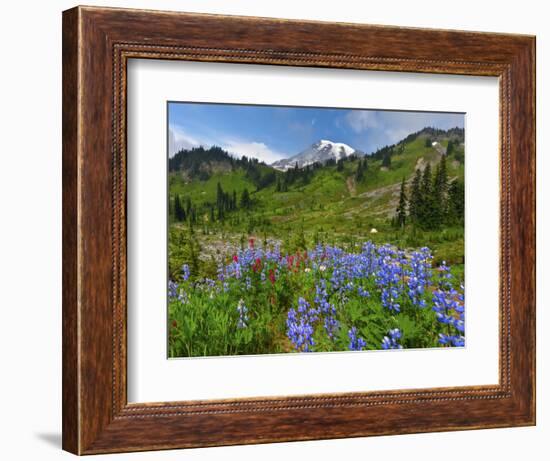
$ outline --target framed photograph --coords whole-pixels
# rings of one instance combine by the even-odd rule
[[[63,12],[63,449],[78,454],[86,454],[531,425],[535,424],[535,38],[528,36],[87,7],[79,7]]]

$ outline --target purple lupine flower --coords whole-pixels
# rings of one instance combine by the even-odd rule
[[[316,287],[316,295],[314,299],[315,304],[318,306],[318,312],[324,317],[323,324],[329,338],[333,339],[335,333],[339,326],[339,323],[336,317],[337,312],[335,306],[328,301],[328,294],[325,279],[320,279]]]
[[[464,323],[465,310],[464,303],[464,287],[461,283],[461,293],[452,287],[445,290],[440,288],[434,291],[432,300],[434,304],[432,309],[436,312],[436,317],[438,321],[446,326],[448,332],[439,334],[439,344],[446,346],[462,347],[465,343],[464,332],[465,328]],[[448,277],[443,278],[444,283],[439,285],[447,287],[451,285],[447,283]]]
[[[184,281],[187,281],[189,279],[190,275],[190,270],[188,265],[186,264],[185,263],[182,267],[182,277]]]
[[[298,306],[297,310],[292,308],[288,311],[287,318],[287,336],[294,346],[297,351],[309,352],[315,344],[313,337],[314,331],[313,323],[317,320],[317,311],[314,309],[310,309],[310,305],[304,298],[300,297],[298,301]]]
[[[388,335],[383,338],[382,342],[381,347],[386,350],[391,349],[402,349],[403,347],[398,341],[401,339],[402,335],[401,331],[397,328],[389,330]]]
[[[378,248],[378,269],[376,273],[376,282],[381,291],[381,300],[383,306],[392,312],[399,313],[401,308],[399,300],[403,289],[402,279],[403,275],[402,261],[403,257],[402,254],[395,251],[388,245],[384,245]]]
[[[363,350],[366,346],[366,341],[361,337],[357,335],[357,330],[355,326],[348,331],[348,336],[350,340],[349,346],[348,347],[350,351],[359,351]]]
[[[239,314],[239,319],[237,323],[237,328],[241,329],[247,327],[248,317],[247,312],[248,314],[248,310],[244,303],[244,300],[240,299],[239,302],[237,306],[237,310]]]
[[[405,271],[408,278],[407,284],[408,288],[408,295],[412,302],[417,307],[423,308],[426,306],[426,302],[422,297],[425,291],[428,286],[431,275],[431,261],[432,257],[430,251],[427,247],[423,247],[418,251],[414,251],[411,255],[411,259],[409,263],[409,268]]]
[[[168,295],[169,299],[173,299],[178,297],[178,284],[175,282],[171,280],[169,280],[168,283]]]

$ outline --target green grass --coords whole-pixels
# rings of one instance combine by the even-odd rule
[[[377,243],[391,243],[403,248],[413,248],[426,245],[433,249],[436,260],[463,265],[464,245],[464,233],[462,228],[448,228],[435,231],[421,231],[410,227],[397,231],[389,222],[395,212],[400,184],[403,178],[410,180],[417,166],[431,161],[433,168],[441,157],[435,148],[425,146],[425,138],[420,137],[405,145],[404,153],[392,156],[391,166],[388,170],[381,167],[381,161],[368,158],[368,165],[363,182],[355,182],[356,161],[345,162],[343,171],[337,171],[336,166],[326,166],[315,171],[307,184],[297,182],[291,185],[287,192],[276,192],[274,184],[258,191],[242,169],[214,173],[207,181],[190,181],[179,173],[169,173],[169,189],[171,200],[177,194],[184,198],[190,198],[199,208],[199,220],[195,232],[200,243],[207,243],[211,240],[224,239],[238,241],[251,236],[257,238],[269,237],[285,241],[286,245],[292,245],[288,240],[296,239],[296,234],[302,234],[307,244],[313,244],[320,240],[330,243],[344,243],[349,240],[372,240]],[[228,213],[223,222],[210,222],[207,203],[215,204],[218,181],[224,191],[230,194],[235,190],[239,200],[243,189],[248,189],[254,204],[251,210],[239,210]],[[450,157],[447,162],[448,178],[464,178],[464,165]],[[171,222],[171,228],[187,226]],[[374,227],[378,232],[370,233]],[[442,144],[446,148],[446,140]]]

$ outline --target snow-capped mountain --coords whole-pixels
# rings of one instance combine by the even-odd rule
[[[320,140],[296,155],[286,159],[279,160],[271,164],[272,167],[282,171],[292,168],[297,164],[299,168],[318,162],[323,163],[331,159],[338,160],[353,155],[362,156],[364,153],[351,147],[347,144],[334,142],[329,140]]]

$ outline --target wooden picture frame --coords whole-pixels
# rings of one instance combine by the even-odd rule
[[[535,38],[531,36],[347,24],[87,7],[76,7],[63,13],[63,449],[76,454],[85,454],[348,437],[535,425]],[[126,88],[126,62],[132,58],[225,62],[467,75],[497,76],[500,83],[500,306],[499,385],[304,396],[130,404],[126,397]]]

